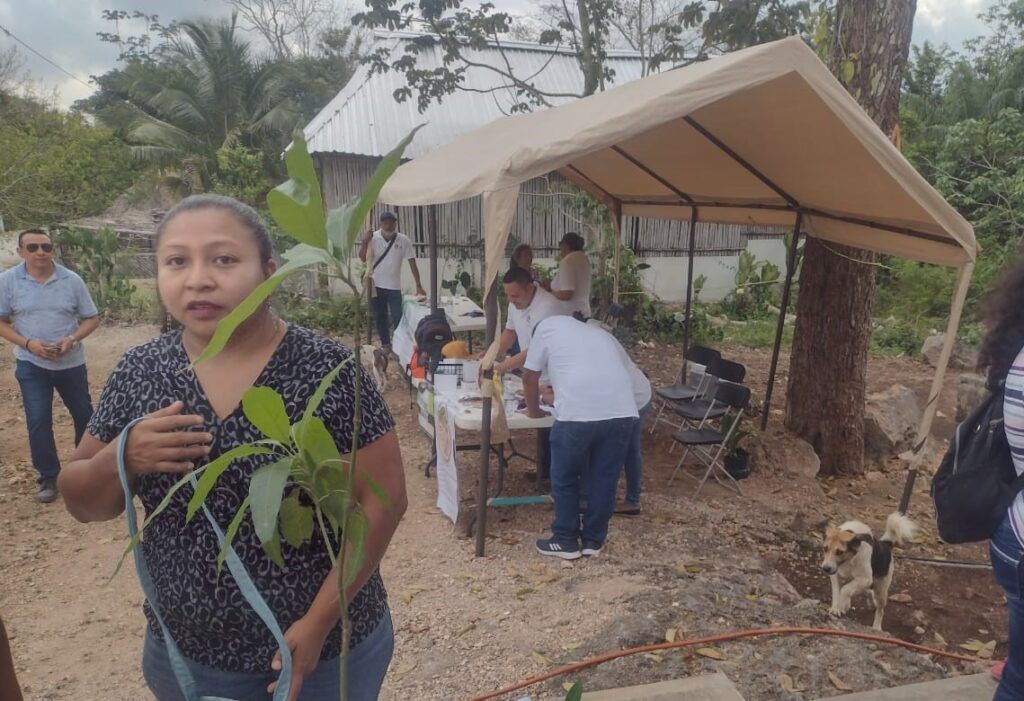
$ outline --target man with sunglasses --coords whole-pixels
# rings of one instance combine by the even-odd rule
[[[49,235],[42,229],[28,229],[18,236],[18,253],[24,262],[0,275],[0,337],[15,345],[16,377],[20,385],[26,417],[32,461],[39,474],[40,488],[35,500],[48,504],[57,498],[56,482],[60,467],[52,426],[53,393],[55,388],[74,420],[76,445],[84,433],[92,412],[82,340],[99,326],[98,312],[84,282],[77,274],[54,262],[53,245]]]

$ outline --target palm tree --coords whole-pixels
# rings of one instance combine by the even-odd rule
[[[282,66],[254,53],[249,44],[237,35],[236,15],[229,20],[181,22],[167,62],[155,71],[153,66],[140,63],[125,69],[121,81],[134,115],[125,132],[126,138],[137,158],[161,167],[177,169],[183,178],[193,189],[208,188],[217,169],[217,153],[221,148],[239,146],[269,154],[280,153],[297,122],[298,115],[286,95]]]

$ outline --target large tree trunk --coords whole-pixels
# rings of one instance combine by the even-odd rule
[[[867,353],[871,330],[871,315],[875,286],[876,254],[807,238],[799,288],[796,325],[789,372],[786,426],[809,442],[820,457],[823,474],[860,474],[863,470],[863,425]],[[908,54],[916,0],[838,0],[827,63],[835,74],[886,135],[892,134],[897,123],[901,81]]]

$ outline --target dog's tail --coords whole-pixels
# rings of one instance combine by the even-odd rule
[[[898,546],[902,546],[906,542],[913,538],[917,530],[917,526],[907,517],[896,510],[888,516],[884,533],[880,540],[890,542]]]

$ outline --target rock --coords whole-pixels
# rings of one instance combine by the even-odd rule
[[[985,376],[974,373],[964,373],[958,376],[956,411],[955,419],[958,423],[963,421],[970,412],[979,405],[988,394],[988,390],[985,387]]]
[[[869,459],[886,459],[897,455],[911,447],[916,429],[921,417],[921,412],[914,394],[909,388],[895,383],[885,391],[869,395],[866,402],[864,428],[865,457]]]
[[[976,367],[978,358],[977,349],[957,339],[953,346],[949,362],[949,367],[955,369],[972,369]],[[944,340],[945,334],[937,334],[927,338],[922,346],[921,353],[923,360],[932,367],[936,367]]]
[[[799,477],[813,479],[820,471],[820,460],[809,443],[785,431],[774,430],[759,434],[749,440],[747,449],[751,452],[750,462],[752,471],[771,473],[781,472],[789,477]]]

